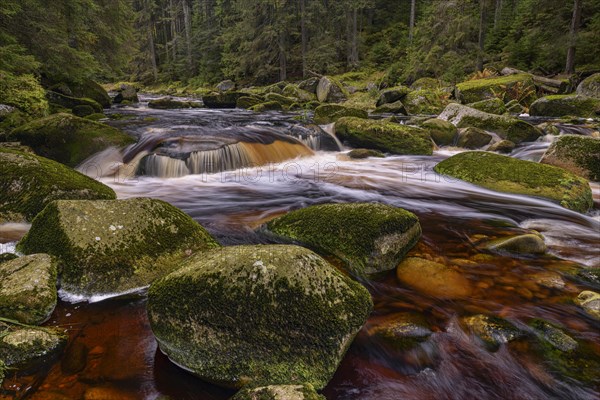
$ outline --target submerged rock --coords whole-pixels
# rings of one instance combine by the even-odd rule
[[[486,248],[489,250],[502,253],[504,252],[519,255],[538,255],[546,253],[547,248],[543,239],[540,235],[532,234],[526,234],[511,237],[498,239],[486,244]]]
[[[351,273],[359,276],[394,269],[404,256],[417,242],[421,235],[421,229],[417,216],[403,209],[381,204],[367,203],[350,203],[348,204],[327,204],[313,206],[290,212],[269,222],[267,228],[269,232],[285,239],[299,242],[325,255],[332,255],[343,261]]]
[[[90,201],[56,201],[47,206],[34,221],[29,232],[18,244],[17,248],[25,254],[46,253],[56,256],[59,260],[61,271],[61,288],[72,293],[85,296],[119,294],[148,286],[152,281],[176,269],[181,261],[194,253],[203,251],[219,246],[206,231],[186,214],[165,202],[144,198],[126,200]]]
[[[577,87],[577,94],[583,96],[592,97],[600,100],[600,73],[596,73],[583,80]]]
[[[0,264],[0,316],[26,324],[37,325],[46,321],[52,313],[57,303],[57,268],[56,261],[46,254],[35,254],[14,259]]]
[[[491,350],[496,350],[499,346],[524,336],[524,332],[519,329],[509,322],[499,317],[480,314],[463,318],[462,321],[472,333],[482,340],[485,345]]]
[[[341,84],[331,77],[323,76],[320,80],[316,90],[317,99],[319,102],[338,103],[344,101],[348,98],[348,93]]]
[[[8,139],[20,142],[25,145],[29,146],[39,155],[63,163],[73,168],[92,155],[112,146],[121,147],[132,143],[136,141],[130,136],[113,127],[69,114],[61,113],[33,121],[14,130],[9,134]]]
[[[437,164],[433,169],[438,173],[466,181],[495,191],[541,197],[555,202],[566,208],[580,212],[587,212],[593,205],[592,195],[590,187],[586,180],[560,168],[528,161],[519,160],[509,157],[487,152],[471,151],[455,155]]]
[[[61,199],[112,199],[116,198],[114,191],[107,186],[59,163],[36,155],[0,147],[0,222],[13,222],[30,221],[51,201]]]
[[[570,116],[584,117],[584,118],[600,116],[600,99],[596,99],[577,95],[553,95],[540,98],[531,105],[529,112],[531,116],[557,117]]]
[[[453,144],[456,137],[458,133],[457,127],[450,122],[435,118],[432,119],[429,119],[421,123],[421,127],[428,132],[435,143],[439,146],[447,146]]]
[[[228,387],[301,384],[309,383],[318,389],[323,388],[331,378],[355,335],[365,322],[372,308],[372,301],[366,289],[342,274],[315,253],[302,247],[282,245],[259,245],[226,247],[190,258],[181,268],[152,284],[148,297],[148,313],[151,326],[161,349],[172,361],[207,381]]]
[[[318,394],[312,385],[272,385],[255,388],[244,389],[237,393],[231,400],[311,400],[325,400],[325,397]]]
[[[583,309],[591,316],[595,318],[600,320],[600,293],[588,290],[586,290],[581,292],[575,300],[578,305]]]
[[[321,125],[335,122],[339,119],[345,117],[368,118],[368,114],[366,111],[354,108],[346,107],[341,105],[333,104],[324,104],[326,105],[321,105],[315,109],[314,116],[314,122]]]
[[[354,149],[348,153],[348,157],[349,157],[353,159],[365,159],[371,157],[384,158],[385,156],[384,154],[376,150],[364,149]]]
[[[397,315],[390,321],[386,321],[381,324],[368,329],[369,336],[374,339],[381,340],[389,346],[397,350],[407,350],[415,347],[420,343],[428,339],[433,334],[425,320],[421,315],[413,313],[402,313]]]
[[[470,296],[473,290],[469,281],[459,272],[449,267],[439,263],[416,257],[409,257],[400,263],[397,268],[397,276],[400,282],[430,296],[440,298],[461,298]]]
[[[562,135],[553,142],[543,156],[540,162],[546,164],[552,165],[563,168],[587,179],[594,181],[600,181],[600,139],[586,136],[574,135]]]
[[[456,85],[456,96],[462,104],[479,102],[483,100],[496,98],[503,95],[506,101],[516,98],[524,98],[528,104],[535,100],[536,96],[536,88],[531,75],[527,74],[515,74],[511,75],[466,81]]]
[[[230,91],[223,93],[216,93],[202,96],[202,99],[206,107],[211,108],[235,108],[238,100],[242,97],[248,96],[248,94],[243,92]]]
[[[37,367],[58,355],[67,343],[67,335],[57,329],[50,328],[24,327],[16,325],[12,325],[2,322],[0,325],[0,361],[3,361],[6,366],[18,370],[28,370]]]
[[[461,128],[459,131],[457,146],[468,149],[478,149],[483,147],[487,145],[492,141],[493,137],[489,134],[483,130],[478,128],[472,127],[465,128]]]
[[[517,144],[524,142],[535,141],[542,135],[542,131],[538,128],[530,124],[515,117],[509,116],[486,113],[460,104],[452,103],[447,106],[438,118],[451,122],[459,128],[463,128],[471,126],[495,133],[503,139],[509,140]]]
[[[369,120],[351,117],[346,117],[338,120],[335,126],[337,135],[340,140],[347,141],[352,147],[361,147],[378,150],[395,154],[404,154],[431,155],[433,152],[433,144],[430,137],[425,130],[415,127],[398,124],[386,121]]]
[[[566,352],[575,350],[578,346],[578,343],[571,337],[562,331],[563,330],[557,326],[547,321],[540,319],[534,319],[528,324],[534,329],[534,333],[538,336],[538,338],[549,344],[553,347],[561,351]]]

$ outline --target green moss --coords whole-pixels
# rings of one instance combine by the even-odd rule
[[[325,255],[332,255],[342,260],[353,274],[358,276],[393,269],[404,256],[419,240],[421,233],[421,228],[415,215],[403,209],[380,204],[364,203],[354,204],[329,204],[313,206],[291,212],[268,223],[267,228],[269,232],[287,240],[297,241],[306,245]]]
[[[74,107],[72,111],[74,115],[78,116],[79,117],[85,117],[91,115],[95,113],[95,111],[91,106],[85,105],[79,105]]]
[[[94,113],[90,115],[88,115],[84,118],[90,120],[95,121],[99,121],[108,117],[104,114],[100,113]]]
[[[288,98],[292,98],[298,100],[296,101],[302,102],[315,101],[317,96],[313,93],[301,89],[296,85],[290,84],[285,87],[282,92],[282,95]]]
[[[487,99],[479,101],[474,103],[468,104],[469,107],[488,113],[502,115],[507,111],[503,101],[498,98],[493,98],[491,99]]]
[[[172,360],[188,369],[205,380],[229,387],[300,384],[309,383],[322,389],[331,378],[355,334],[362,327],[372,308],[372,302],[366,289],[343,275],[321,258],[309,250],[296,246],[271,246],[240,246],[226,247],[191,258],[182,268],[152,284],[148,296],[148,313],[151,326],[161,348]]]
[[[191,254],[219,246],[205,229],[180,210],[162,201],[142,198],[137,199],[106,201],[57,201],[50,204],[33,220],[31,229],[18,244],[18,250],[26,254],[45,253],[58,257],[62,273],[61,284],[64,290],[83,295],[123,292],[147,286],[155,279],[175,270],[181,261]]]
[[[309,384],[303,385],[274,385],[255,388],[244,389],[237,393],[231,400],[325,400],[325,397],[318,394],[315,390],[313,386]]]
[[[381,92],[377,101],[376,106],[379,107],[385,104],[392,103],[397,101],[401,101],[412,91],[410,88],[403,86],[399,86],[386,89]]]
[[[457,98],[464,104],[469,103],[474,103],[479,101],[495,97],[502,98],[506,103],[510,100],[515,99],[527,105],[535,100],[535,85],[530,74],[515,74],[504,76],[496,77],[466,81],[456,85]]]
[[[95,101],[99,104],[104,108],[109,108],[111,104],[111,99],[106,90],[102,86],[95,82],[91,80],[83,80],[85,81],[70,84],[69,86],[71,89],[74,96],[79,97],[85,98],[89,98]]]
[[[453,144],[458,132],[457,128],[451,123],[447,121],[441,120],[436,118],[434,119],[429,119],[421,123],[421,127],[429,133],[431,137],[437,145],[442,146],[447,146]]]
[[[162,97],[164,98],[154,99],[149,101],[148,107],[156,109],[173,109],[192,108],[193,106],[191,102],[186,101],[182,101],[176,100],[170,97]]]
[[[345,117],[368,118],[368,114],[366,111],[354,108],[351,108],[340,105],[334,104],[324,104],[326,105],[321,105],[315,109],[314,118],[314,122],[318,124],[327,124],[332,123],[336,121],[341,118]]]
[[[596,99],[582,96],[564,95],[553,95],[541,98],[533,103],[530,108],[530,114],[534,116],[555,117],[574,116],[586,118],[591,117],[597,117],[600,113],[600,99]]]
[[[133,143],[134,139],[118,130],[107,125],[63,113],[32,121],[12,131],[7,137],[11,140],[18,141],[33,148],[36,154],[62,163],[72,167],[76,166],[90,156],[111,146],[121,147]]]
[[[600,73],[595,73],[582,81],[577,88],[577,94],[580,95],[600,99]]]
[[[578,135],[562,135],[555,140],[543,156],[541,162],[563,168],[583,177],[595,181],[600,181],[600,139]]]
[[[281,103],[276,101],[267,101],[269,102],[260,103],[250,107],[250,110],[255,112],[276,111],[284,110],[283,109],[283,107]]]
[[[116,195],[112,189],[82,174],[54,161],[34,155],[0,147],[0,221],[30,221],[51,201],[59,199],[114,199]]]
[[[396,102],[384,104],[376,108],[373,112],[375,114],[389,113],[396,114],[408,115],[408,113],[405,107],[401,101],[396,101]]]
[[[558,203],[564,207],[581,212],[587,212],[593,205],[592,195],[590,187],[586,180],[560,168],[522,160],[487,152],[464,152],[451,157],[436,165],[434,169],[437,173],[460,179],[496,191],[542,197]]]
[[[257,96],[256,97],[252,96],[246,96],[239,98],[236,103],[236,107],[239,108],[248,109],[254,106],[263,102],[264,100]]]
[[[78,98],[64,95],[56,92],[48,91],[46,94],[48,101],[53,104],[58,105],[67,109],[73,109],[78,106],[87,106],[91,108],[97,113],[103,112],[103,107],[93,99],[85,98]]]
[[[26,75],[16,76],[8,72],[0,71],[0,104],[6,104],[17,108],[30,118],[38,118],[47,115],[49,111],[48,103],[45,96],[45,92],[36,78],[32,75]]]
[[[498,349],[500,345],[524,336],[524,332],[519,329],[509,322],[499,317],[479,314],[471,317],[466,317],[462,319],[463,323],[467,326],[470,331],[483,341],[483,342],[488,349],[494,351]]]
[[[17,369],[29,370],[40,365],[54,357],[64,349],[67,341],[67,335],[63,332],[54,328],[45,328],[12,324],[5,322],[0,322],[0,358],[6,367]]]
[[[428,134],[420,128],[397,124],[385,120],[381,121],[363,119],[351,117],[340,118],[336,123],[336,133],[340,140],[347,141],[352,147],[362,147],[397,154],[414,154],[431,155],[433,151],[433,144]]]
[[[412,91],[402,100],[409,114],[416,115],[436,115],[440,113],[449,102],[449,94],[443,90],[435,90],[421,89],[423,90]]]

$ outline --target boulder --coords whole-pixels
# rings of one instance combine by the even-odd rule
[[[387,113],[396,114],[408,115],[408,113],[405,107],[401,101],[396,101],[396,102],[384,104],[376,108],[373,112],[375,114],[383,114]]]
[[[495,191],[539,197],[555,202],[566,208],[580,212],[587,212],[593,205],[592,194],[589,184],[586,180],[560,168],[528,161],[521,160],[488,152],[471,151],[455,155],[437,164],[433,169],[438,173],[469,182]]]
[[[298,84],[299,89],[303,90],[316,95],[318,84],[319,86],[320,78],[316,77],[312,77],[303,81]]]
[[[403,99],[406,95],[412,91],[410,88],[403,86],[395,87],[383,90],[380,94],[376,104],[377,107],[390,103],[394,103]]]
[[[285,87],[282,92],[282,95],[291,98],[296,99],[300,102],[307,102],[316,100],[316,95],[312,92],[301,89],[296,85],[290,84]]]
[[[506,153],[506,154],[510,153],[515,149],[516,145],[512,142],[508,140],[502,140],[495,143],[494,143],[488,147],[487,151],[490,151],[502,153]]]
[[[600,320],[600,293],[588,290],[583,290],[578,296],[575,301],[579,306],[591,316],[596,319]]]
[[[486,99],[499,98],[503,98],[505,102],[515,99],[527,105],[532,103],[536,98],[536,89],[535,84],[531,75],[524,73],[505,76],[493,77],[462,82],[457,84],[455,92],[456,97],[461,103],[465,104],[478,102]]]
[[[448,102],[448,94],[441,90],[436,90],[422,89],[420,90],[412,91],[404,97],[403,102],[409,114],[414,115],[437,115],[442,111]]]
[[[524,234],[506,238],[497,239],[486,244],[486,249],[496,252],[527,256],[544,254],[547,250],[546,245],[541,235],[533,234]]]
[[[75,116],[82,117],[82,118],[91,115],[95,113],[95,111],[91,106],[87,105],[79,105],[74,107],[73,107],[72,111]]]
[[[287,108],[288,108],[297,101],[292,98],[290,98],[280,94],[274,93],[268,93],[265,97],[265,101],[268,102],[275,102],[279,103],[282,107]]]
[[[73,97],[86,98],[94,100],[104,108],[110,108],[111,104],[111,99],[106,90],[102,86],[97,83],[93,81],[88,79],[83,81],[69,84],[71,91]]]
[[[457,146],[468,149],[478,149],[483,147],[487,145],[492,141],[493,137],[489,134],[483,130],[478,128],[472,127],[468,127],[459,129],[458,137]]]
[[[470,107],[487,113],[501,115],[507,111],[503,101],[497,98],[487,99],[483,100],[473,103],[466,105]]]
[[[169,96],[151,100],[147,103],[149,108],[160,109],[179,109],[192,108],[193,106],[191,102],[187,101],[176,100]]]
[[[42,328],[13,325],[2,322],[0,324],[0,362],[4,362],[5,366],[17,370],[29,370],[37,367],[56,357],[65,347],[67,340],[67,335],[60,330],[53,328]]]
[[[600,139],[587,136],[573,135],[561,135],[552,143],[543,156],[540,162],[546,164],[552,165],[563,168],[569,171],[592,181],[600,181]]]
[[[460,104],[452,103],[447,106],[438,118],[444,120],[451,122],[459,128],[462,128],[471,126],[495,133],[503,139],[509,140],[516,144],[537,140],[542,134],[540,129],[526,122],[512,116],[489,114]]]
[[[152,284],[148,294],[148,315],[151,326],[161,349],[173,362],[205,380],[226,387],[311,384],[317,389],[323,388],[331,378],[353,339],[368,317],[373,305],[367,290],[341,273],[312,251],[298,246],[278,245],[225,247],[190,258],[181,268]]]
[[[112,199],[116,198],[114,191],[107,186],[95,180],[54,161],[28,153],[4,148],[0,148],[0,222],[13,222],[30,221],[51,201],[59,199]]]
[[[230,91],[225,93],[216,93],[205,95],[202,98],[204,105],[208,108],[235,108],[238,100],[242,97],[248,96],[248,94],[243,92]]]
[[[320,80],[316,92],[317,98],[319,102],[338,103],[344,101],[348,98],[348,93],[341,84],[331,77],[323,76]]]
[[[386,345],[396,350],[409,350],[415,347],[429,338],[433,332],[429,327],[426,320],[419,314],[406,312],[397,314],[384,322],[369,328],[367,331],[371,340],[377,340],[382,342]]]
[[[590,97],[600,99],[600,73],[596,73],[583,80],[578,86],[576,92],[578,95]]]
[[[256,388],[244,389],[237,393],[231,400],[259,400],[263,399],[274,400],[325,400],[325,397],[317,393],[312,385],[271,385]]]
[[[72,167],[76,166],[92,155],[109,147],[121,147],[136,142],[133,138],[117,129],[101,123],[77,117],[69,114],[62,113],[52,115],[48,117],[32,121],[10,132],[8,139],[14,141],[18,141],[25,145],[29,146],[39,155],[54,160]]]
[[[245,96],[239,98],[236,103],[236,108],[249,109],[254,106],[264,102],[264,99],[258,97],[250,96]]]
[[[163,276],[177,268],[180,262],[194,253],[203,251],[219,246],[205,229],[180,210],[162,201],[144,198],[135,198],[126,200],[88,201],[55,201],[48,205],[33,222],[31,229],[17,245],[18,250],[26,254],[45,253],[58,257],[61,273],[61,288],[73,294],[84,296],[119,294],[134,291],[147,286],[155,279]]]
[[[425,77],[418,79],[411,84],[411,90],[433,90],[438,89],[446,85],[445,83],[435,78]]]
[[[275,111],[279,111],[283,110],[283,107],[281,103],[276,101],[266,101],[268,102],[263,102],[250,107],[249,110],[256,112]]]
[[[425,130],[416,127],[398,124],[383,120],[371,120],[352,117],[346,117],[338,120],[335,126],[336,134],[340,140],[348,142],[351,146],[359,148],[362,147],[395,154],[431,155],[433,152],[433,144],[430,137]]]
[[[435,119],[429,119],[423,122],[420,126],[429,133],[434,142],[439,146],[447,146],[453,144],[458,133],[456,126],[449,122],[441,119],[433,118]]]
[[[415,257],[409,257],[404,260],[398,265],[396,273],[398,279],[401,283],[417,290],[431,297],[449,299],[469,297],[473,291],[471,283],[459,272],[454,269],[442,264],[421,258]]]
[[[47,98],[50,103],[58,105],[67,109],[72,109],[78,106],[87,106],[91,107],[94,111],[99,113],[103,111],[103,107],[99,103],[92,99],[88,98],[79,98],[67,96],[61,94],[56,92],[49,91],[45,94]]]
[[[339,119],[345,117],[353,117],[365,119],[368,118],[368,114],[366,111],[354,108],[346,107],[341,105],[333,104],[325,104],[320,106],[315,109],[313,120],[314,119],[314,123],[323,125],[335,122]]]
[[[564,352],[574,351],[578,346],[578,342],[568,335],[558,326],[542,319],[534,319],[527,324],[534,330],[534,332],[539,339],[550,345],[554,348]]]
[[[384,154],[379,151],[375,150],[365,149],[355,149],[346,154],[352,159],[365,159],[371,157],[384,158],[385,156]]]
[[[121,103],[125,101],[132,103],[136,103],[140,101],[137,94],[137,88],[132,85],[122,84],[119,89],[117,94],[114,99],[114,103]]]
[[[505,344],[509,342],[524,336],[525,333],[506,320],[499,317],[480,314],[463,318],[462,321],[467,328],[483,342],[488,349],[493,350],[497,350],[501,344]]]
[[[231,80],[224,80],[217,84],[215,88],[220,92],[225,92],[233,90],[236,88],[236,84]]]
[[[334,256],[343,261],[351,273],[358,276],[394,269],[407,253],[418,241],[421,235],[421,229],[417,216],[403,209],[381,204],[369,203],[350,203],[348,204],[327,204],[313,206],[290,212],[269,222],[266,227],[269,232],[284,240],[302,243],[323,255]]]
[[[540,98],[533,103],[530,107],[529,112],[531,116],[552,117],[556,117],[571,116],[587,118],[592,117],[598,117],[600,114],[600,99],[591,98],[578,95],[553,95]]]
[[[38,325],[46,321],[52,313],[57,303],[57,268],[56,261],[46,253],[20,257],[0,264],[0,316],[25,324]]]

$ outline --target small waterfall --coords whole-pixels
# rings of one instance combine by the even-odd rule
[[[337,137],[335,133],[335,123],[330,123],[332,124],[325,125],[322,127],[324,132],[326,132],[329,136],[333,138],[339,148],[339,150],[343,150],[344,148],[343,144],[341,142]]]
[[[185,161],[155,154],[150,154],[144,158],[144,162],[140,164],[138,170],[143,169],[143,175],[174,178],[189,175],[190,171],[186,165]]]

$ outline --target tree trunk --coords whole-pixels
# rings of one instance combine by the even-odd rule
[[[171,39],[171,47],[173,52],[172,56],[174,61],[176,60],[177,56],[177,39],[176,16],[176,11],[173,0],[170,0],[169,4],[170,6],[169,12],[170,12]]]
[[[409,42],[412,42],[414,33],[415,20],[416,12],[416,0],[411,0],[410,20],[409,25]]]
[[[500,18],[502,11],[503,4],[503,0],[496,0],[495,10],[494,19],[494,28],[497,28]]]
[[[301,41],[302,63],[302,72],[303,78],[306,78],[307,70],[307,48],[308,38],[306,26],[305,13],[306,7],[305,0],[300,0],[300,4],[301,34]]]
[[[192,52],[191,33],[192,27],[191,22],[190,7],[187,0],[183,0],[183,3],[184,25],[186,41],[187,59],[188,66],[190,75],[192,74]]]
[[[279,65],[280,75],[280,81],[285,81],[287,78],[287,61],[285,49],[285,35],[283,31],[282,30],[279,34],[279,61],[280,67]]]
[[[568,74],[573,74],[575,70],[575,57],[577,36],[581,19],[581,14],[582,0],[574,0],[573,14],[570,28],[569,39],[569,45],[567,55],[565,71]]]
[[[358,11],[355,7],[352,13],[352,34],[351,57],[351,67],[357,67],[359,62],[358,45]]]
[[[485,34],[485,29],[486,11],[485,0],[480,0],[480,12],[479,35],[478,45],[477,68],[478,71],[483,71],[483,58],[484,54]]]

